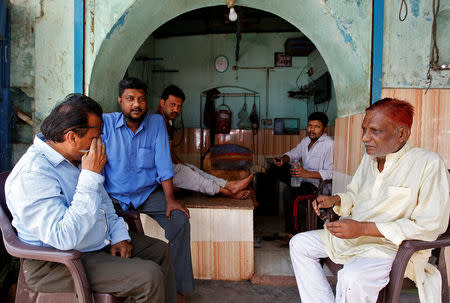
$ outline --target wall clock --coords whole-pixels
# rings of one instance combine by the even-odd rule
[[[214,61],[214,64],[216,71],[221,73],[225,72],[228,68],[229,62],[227,57],[223,55],[220,55],[216,57]]]

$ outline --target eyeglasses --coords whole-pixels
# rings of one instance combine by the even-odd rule
[[[99,129],[100,131],[100,135],[104,133],[102,131],[103,127],[101,126],[102,127],[90,126],[77,126],[73,127],[68,129],[69,130],[64,131],[64,134],[66,134],[71,131],[74,131],[78,129]]]
[[[327,223],[328,222],[329,222],[328,214],[327,209],[320,209],[319,216],[319,218],[323,221]]]

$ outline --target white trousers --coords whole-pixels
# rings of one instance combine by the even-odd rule
[[[203,193],[210,195],[214,195],[219,193],[220,187],[225,187],[227,181],[225,180],[206,173],[193,165],[188,163],[183,164],[173,164],[173,169],[174,173],[173,182],[174,186],[185,189]]]
[[[293,237],[290,242],[290,254],[299,291],[302,303],[325,303],[336,302],[355,303],[376,302],[377,300],[379,291],[387,285],[393,260],[392,258],[355,258],[344,266],[338,273],[338,279],[336,287],[336,299],[319,262],[320,258],[328,257],[323,244],[315,231],[307,231],[309,232],[300,233]]]

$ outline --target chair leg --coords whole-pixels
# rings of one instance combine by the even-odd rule
[[[16,302],[25,303],[32,303],[36,302],[38,293],[37,293],[30,288],[29,287],[26,282],[23,272],[23,261],[21,258],[20,263],[20,268],[17,285],[16,296]]]
[[[404,278],[404,273],[408,262],[415,250],[409,248],[401,247],[397,253],[397,255],[392,267],[390,275],[390,280],[388,284],[385,289],[386,294],[385,295],[385,303],[397,303],[399,299],[400,295],[400,291],[401,291]]]
[[[441,274],[442,283],[441,296],[442,302],[448,303],[449,301],[448,286],[448,279],[446,266],[445,257],[445,247],[441,247],[443,248],[440,248],[439,261],[438,268]]]
[[[384,289],[380,290],[377,301],[375,302],[378,303],[384,303],[386,294],[386,290],[385,289],[387,288],[382,288]]]
[[[317,217],[312,206],[314,199],[308,199],[305,201],[307,205],[306,223],[307,227],[307,231],[314,230],[318,229],[317,228]]]

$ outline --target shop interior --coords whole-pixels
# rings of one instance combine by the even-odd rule
[[[278,157],[296,146],[306,135],[307,116],[316,110],[326,113],[330,121],[327,134],[333,138],[337,112],[336,97],[328,68],[319,51],[306,35],[287,21],[269,12],[242,6],[234,6],[234,13],[225,5],[200,8],[179,16],[162,25],[148,37],[130,61],[126,75],[141,78],[148,84],[148,102],[149,112],[157,109],[163,89],[170,84],[178,85],[186,95],[182,114],[176,121],[175,149],[179,158],[204,169],[205,156],[213,145],[236,144],[251,151],[252,161],[246,171],[253,173],[254,205],[253,213],[254,253],[255,275],[280,276],[293,276],[286,239],[284,223],[285,214],[282,195],[285,185],[266,173],[274,157]],[[207,103],[212,101],[216,113],[226,113],[226,122],[216,119],[216,123],[226,123],[224,130],[216,125],[208,125]]]

